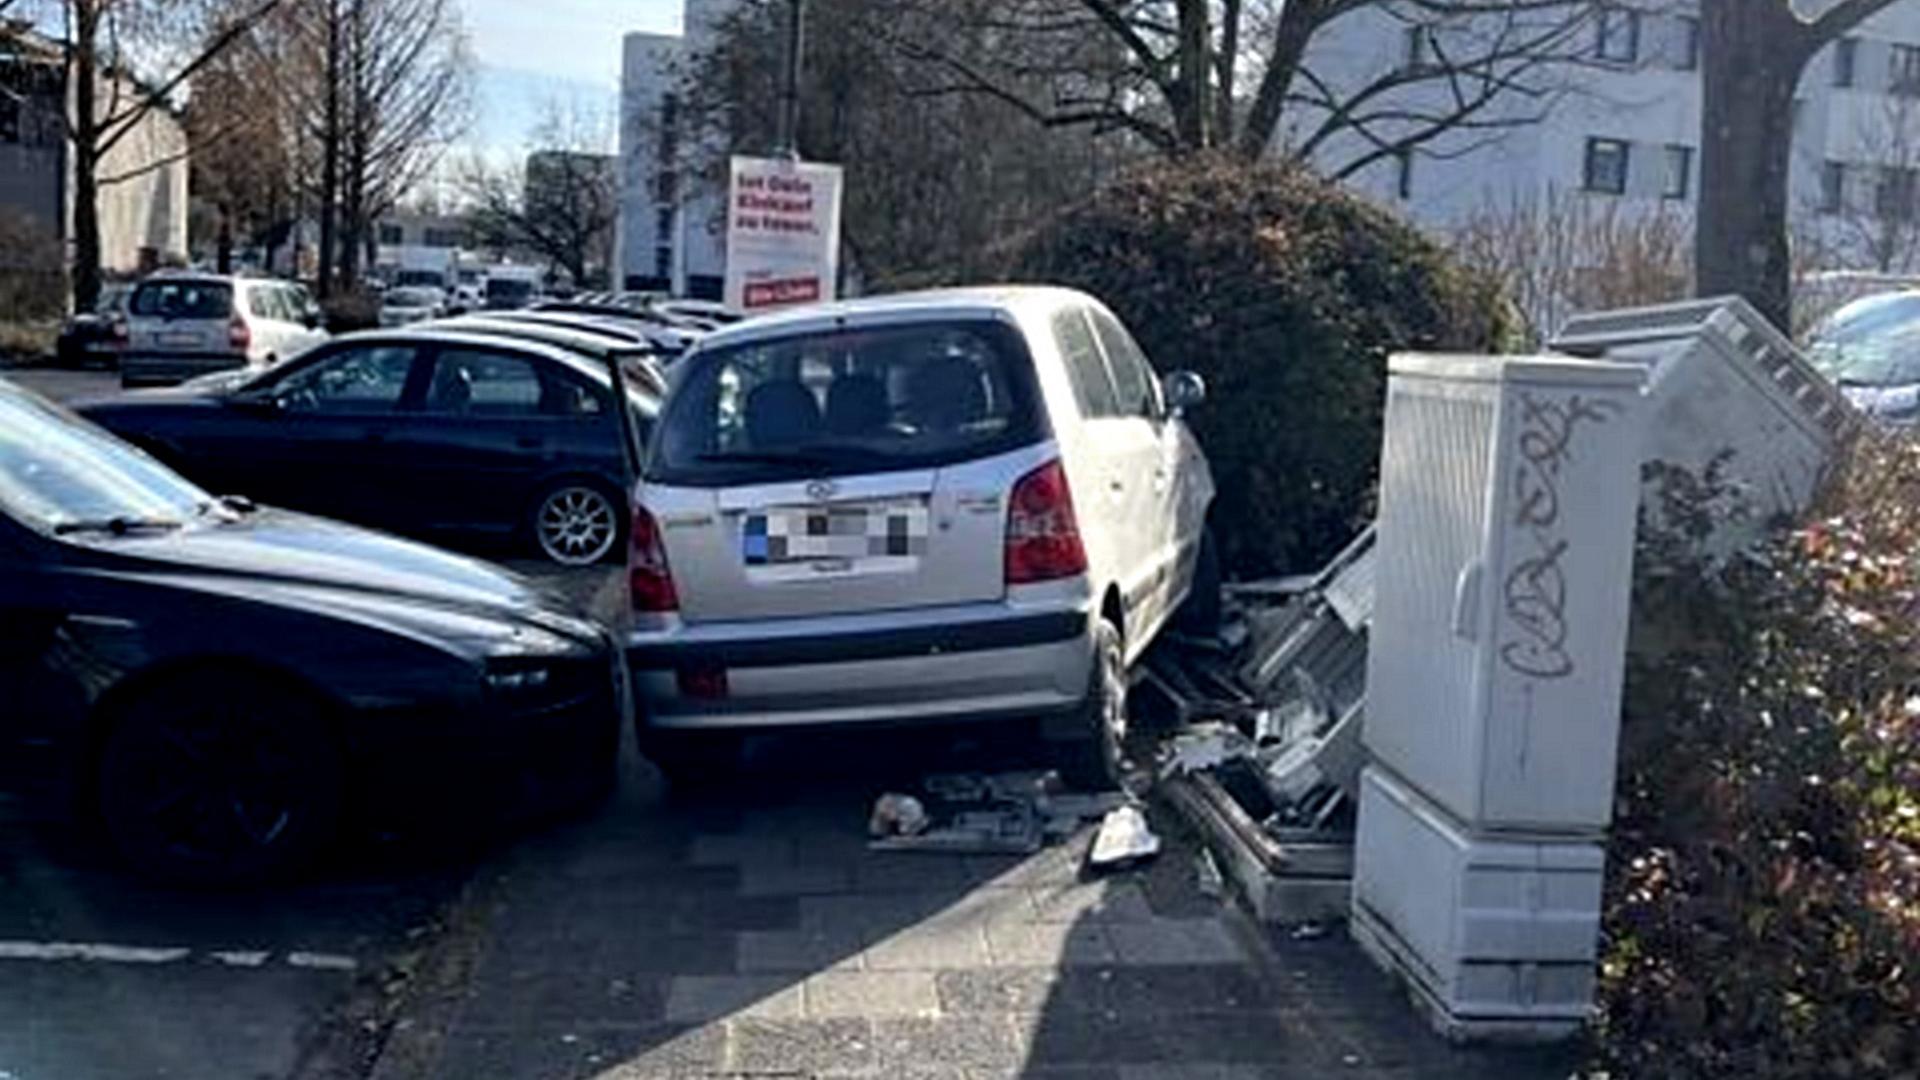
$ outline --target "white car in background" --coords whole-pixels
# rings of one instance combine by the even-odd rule
[[[1126,732],[1128,669],[1179,611],[1198,624],[1218,616],[1218,569],[1204,523],[1215,490],[1206,461],[1181,414],[1204,399],[1204,384],[1190,372],[1158,378],[1124,326],[1094,298],[1064,288],[998,287],[870,298],[759,317],[708,335],[678,363],[634,498],[628,571],[633,618],[627,654],[643,703],[638,725],[644,752],[681,782],[732,763],[740,737],[757,731],[915,721],[1037,720],[1070,782],[1099,787],[1116,778]]]
[[[237,369],[262,370],[328,339],[319,310],[304,286],[291,282],[183,272],[151,275],[136,285],[127,300],[125,340],[121,349],[121,384],[126,387],[168,385],[206,374]]]
[[[443,289],[427,286],[399,286],[385,291],[381,296],[379,325],[383,327],[396,327],[432,319],[447,314],[447,297]]]

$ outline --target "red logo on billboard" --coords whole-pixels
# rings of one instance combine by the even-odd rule
[[[782,279],[745,284],[743,299],[746,308],[815,302],[821,297],[821,283],[818,277]]]

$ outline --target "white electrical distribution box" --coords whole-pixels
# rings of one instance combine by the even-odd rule
[[[1732,452],[1724,467],[1728,475],[1745,483],[1763,514],[1788,513],[1807,507],[1836,447],[1856,430],[1859,416],[1838,390],[1809,363],[1790,341],[1740,297],[1724,297],[1586,314],[1571,319],[1549,345],[1558,352],[1648,367],[1649,429],[1644,458],[1700,471],[1723,452]]]
[[[1493,358],[1399,355],[1391,363],[1382,461],[1364,741],[1373,758],[1477,831],[1507,829],[1596,834],[1610,820],[1639,478],[1644,367],[1560,358]]]
[[[1605,856],[1598,841],[1557,838],[1491,839],[1467,833],[1450,815],[1376,767],[1362,772],[1350,932],[1385,969],[1401,971],[1438,1029],[1457,1038],[1553,1039],[1569,1034],[1590,1016]]]

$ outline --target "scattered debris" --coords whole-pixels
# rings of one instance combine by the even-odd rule
[[[1307,922],[1295,926],[1289,933],[1290,939],[1297,941],[1317,940],[1325,937],[1329,933],[1326,924],[1314,922]]]
[[[1245,735],[1234,725],[1219,720],[1186,726],[1174,734],[1165,744],[1160,775],[1164,778],[1217,768],[1230,760],[1247,756],[1252,750],[1252,745]]]
[[[868,825],[869,834],[875,838],[918,835],[928,829],[929,819],[923,804],[912,796],[888,792],[879,797],[874,806]]]
[[[1127,868],[1148,861],[1159,853],[1161,846],[1160,838],[1152,832],[1141,809],[1131,804],[1118,807],[1104,817],[1089,853],[1088,864],[1094,870],[1109,871]]]
[[[1042,827],[1031,806],[1006,805],[995,809],[966,811],[954,815],[949,824],[932,828],[911,836],[897,835],[869,841],[869,849],[886,851],[1029,854],[1040,849],[1044,839]]]
[[[1216,900],[1222,899],[1225,894],[1225,880],[1218,863],[1210,849],[1202,846],[1195,857],[1197,886],[1203,895]]]

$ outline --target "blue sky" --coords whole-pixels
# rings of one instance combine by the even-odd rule
[[[491,151],[518,149],[549,101],[575,105],[610,118],[617,103],[622,36],[629,31],[678,32],[682,0],[462,0],[471,46],[479,67],[475,124],[469,138],[476,148]]]

